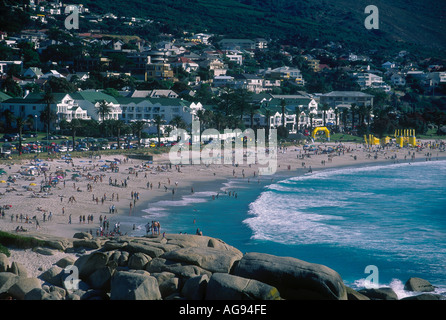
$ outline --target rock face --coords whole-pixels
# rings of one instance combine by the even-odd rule
[[[283,299],[356,300],[394,300],[398,298],[391,288],[370,289],[358,291],[345,287],[341,278],[337,272],[323,265],[315,264],[289,257],[281,257],[260,253],[249,253],[243,254],[237,249],[217,239],[204,236],[190,235],[168,234],[163,237],[138,237],[92,238],[90,234],[79,233],[72,239],[52,238],[48,236],[41,236],[37,239],[44,240],[47,247],[77,254],[78,259],[64,258],[59,260],[49,269],[44,271],[36,278],[29,278],[25,267],[15,261],[11,261],[4,255],[0,253],[0,296],[23,300],[175,300],[179,299],[192,300],[279,300]],[[435,288],[428,282],[418,278],[411,278],[406,284],[406,290],[429,292]],[[426,293],[406,299],[430,300],[443,299],[443,296]],[[40,243],[41,248],[34,250],[44,255],[50,252]]]
[[[420,278],[412,277],[405,283],[404,289],[408,291],[429,292],[435,291],[435,289],[433,285],[428,281]]]
[[[243,257],[234,271],[235,275],[246,278],[255,279],[263,282],[275,287],[279,290],[281,297],[285,299],[310,299],[347,300],[347,295],[346,290],[342,280],[338,273],[331,269],[322,265],[309,263],[298,259],[287,257],[279,257],[267,254],[259,253],[247,253]]]
[[[158,283],[156,279],[148,274],[143,272],[139,273],[134,272],[120,271],[114,275],[111,281],[110,300],[161,300],[161,294],[159,290]]]
[[[376,288],[374,288],[359,290],[359,293],[366,296],[372,300],[398,300],[398,297],[396,293],[389,287],[385,287],[381,288],[374,289]]]
[[[255,280],[232,275],[224,273],[214,273],[212,276],[207,287],[206,296],[206,300],[276,300],[280,299],[279,291],[274,287],[262,282]]]

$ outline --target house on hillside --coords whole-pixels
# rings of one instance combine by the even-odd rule
[[[102,92],[98,91],[79,91],[70,95],[73,97],[75,103],[79,105],[82,109],[87,111],[89,117],[94,120],[101,122],[104,120],[117,120],[119,119],[122,113],[119,103],[115,98]],[[108,105],[109,109],[109,113],[105,115],[103,119],[99,111],[99,107],[102,102],[104,102]]]
[[[252,40],[248,39],[223,39],[218,42],[219,47],[220,46],[221,50],[248,50],[248,51],[257,49],[256,48],[256,42]]]
[[[189,73],[195,71],[199,68],[199,65],[195,62],[187,58],[183,57],[180,57],[170,64],[172,68],[181,68],[185,71]]]
[[[263,71],[264,77],[270,79],[289,80],[293,80],[298,85],[304,85],[305,83],[300,70],[298,68],[294,68],[286,66],[282,67],[276,68],[275,69],[267,68],[269,69]]]
[[[192,123],[192,120],[196,120],[197,111],[202,109],[204,107],[199,103],[189,102],[181,99],[165,98],[137,98],[119,97],[117,100],[122,110],[122,113],[120,117],[124,122],[129,123],[136,121],[142,121],[147,122],[148,126],[147,131],[150,133],[155,133],[156,129],[154,122],[155,116],[161,116],[164,121],[163,127],[168,126],[172,119],[178,116],[188,125]]]
[[[45,111],[47,107],[47,104],[44,100],[44,94],[40,93],[32,93],[23,98],[14,98],[3,101],[0,108],[0,112],[7,110],[11,111],[15,117],[28,118],[32,119],[37,127],[38,130],[43,130],[46,128],[46,124],[41,121],[41,113]],[[53,93],[54,101],[50,106],[51,110],[55,113],[56,117],[55,122],[51,124],[50,130],[57,129],[62,119],[70,122],[74,119],[90,120],[90,116],[87,114],[87,110],[83,109],[74,99],[71,94],[61,93]]]
[[[33,78],[38,79],[44,75],[41,69],[36,67],[30,67],[24,71],[22,75],[23,75],[24,78]]]
[[[363,105],[368,106],[373,106],[373,95],[367,94],[363,92],[357,91],[333,91],[328,93],[320,95],[320,103],[328,105],[334,109],[340,105],[350,105],[355,104],[359,106]]]

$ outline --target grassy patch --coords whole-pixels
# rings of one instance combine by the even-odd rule
[[[15,247],[21,249],[33,248],[37,246],[44,246],[46,241],[36,239],[32,237],[23,236],[6,232],[0,231],[0,252],[5,253],[9,257],[9,252],[7,247]]]

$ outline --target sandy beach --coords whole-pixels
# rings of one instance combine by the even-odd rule
[[[129,158],[121,155],[105,156],[90,158],[74,158],[70,161],[62,159],[48,161],[41,157],[39,162],[31,161],[16,161],[0,166],[6,173],[0,177],[0,197],[3,214],[0,220],[0,230],[12,232],[18,227],[28,231],[20,233],[36,232],[71,238],[77,231],[90,232],[95,236],[100,230],[100,217],[114,218],[120,215],[135,215],[142,210],[147,209],[146,205],[164,198],[175,199],[192,192],[213,190],[198,190],[200,183],[207,182],[222,183],[228,179],[259,179],[259,164],[244,164],[236,166],[226,164],[170,165],[169,153],[155,155],[153,163]],[[314,143],[318,151],[306,151],[300,146],[290,146],[278,149],[277,158],[277,174],[291,174],[299,172],[344,166],[379,163],[387,163],[434,160],[444,157],[446,152],[435,149],[424,148],[419,150],[414,149],[380,148],[366,149],[363,144],[343,143],[341,148],[330,156],[322,151],[329,147],[336,148],[339,143]],[[32,175],[25,175],[30,167],[36,165],[41,168]],[[53,183],[51,188],[44,188],[49,184],[50,178]],[[109,233],[115,229],[113,225],[108,228]],[[430,141],[422,141],[426,146]]]

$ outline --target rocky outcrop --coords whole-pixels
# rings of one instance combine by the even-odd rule
[[[392,288],[388,287],[384,287],[380,288],[372,288],[359,290],[358,292],[363,295],[371,299],[372,300],[398,300],[398,296],[397,295]]]
[[[113,300],[161,300],[161,295],[159,289],[157,280],[148,273],[144,271],[137,272],[119,271],[113,277],[111,282],[110,299]]]
[[[409,279],[408,279],[406,283],[405,284],[404,289],[408,291],[427,292],[431,292],[435,291],[435,287],[428,281],[420,278],[413,277]]]
[[[306,262],[295,258],[285,257],[279,257],[267,254],[259,253],[247,253],[243,257],[234,271],[234,274],[245,278],[258,280],[273,286],[277,288],[284,299],[316,299],[339,300],[347,300],[347,295],[346,290],[340,275],[335,271],[325,266]]]
[[[45,246],[41,241],[34,251],[46,255],[58,250],[77,254],[77,258],[66,257],[59,260],[50,268],[43,271],[37,278],[29,277],[26,268],[19,263],[10,260],[4,254],[0,254],[0,297],[9,297],[13,299],[34,300],[181,300],[267,300],[298,299],[351,300],[394,300],[398,298],[391,288],[369,289],[356,291],[345,286],[339,274],[328,267],[289,257],[281,257],[260,253],[244,253],[220,240],[205,236],[168,234],[163,237],[136,237],[94,238],[85,233],[77,233],[72,239],[52,238],[48,236],[38,236],[38,240],[44,240]],[[411,278],[406,285],[408,290],[421,291],[431,291],[430,282],[417,278]],[[406,299],[444,299],[441,295],[423,294]]]

